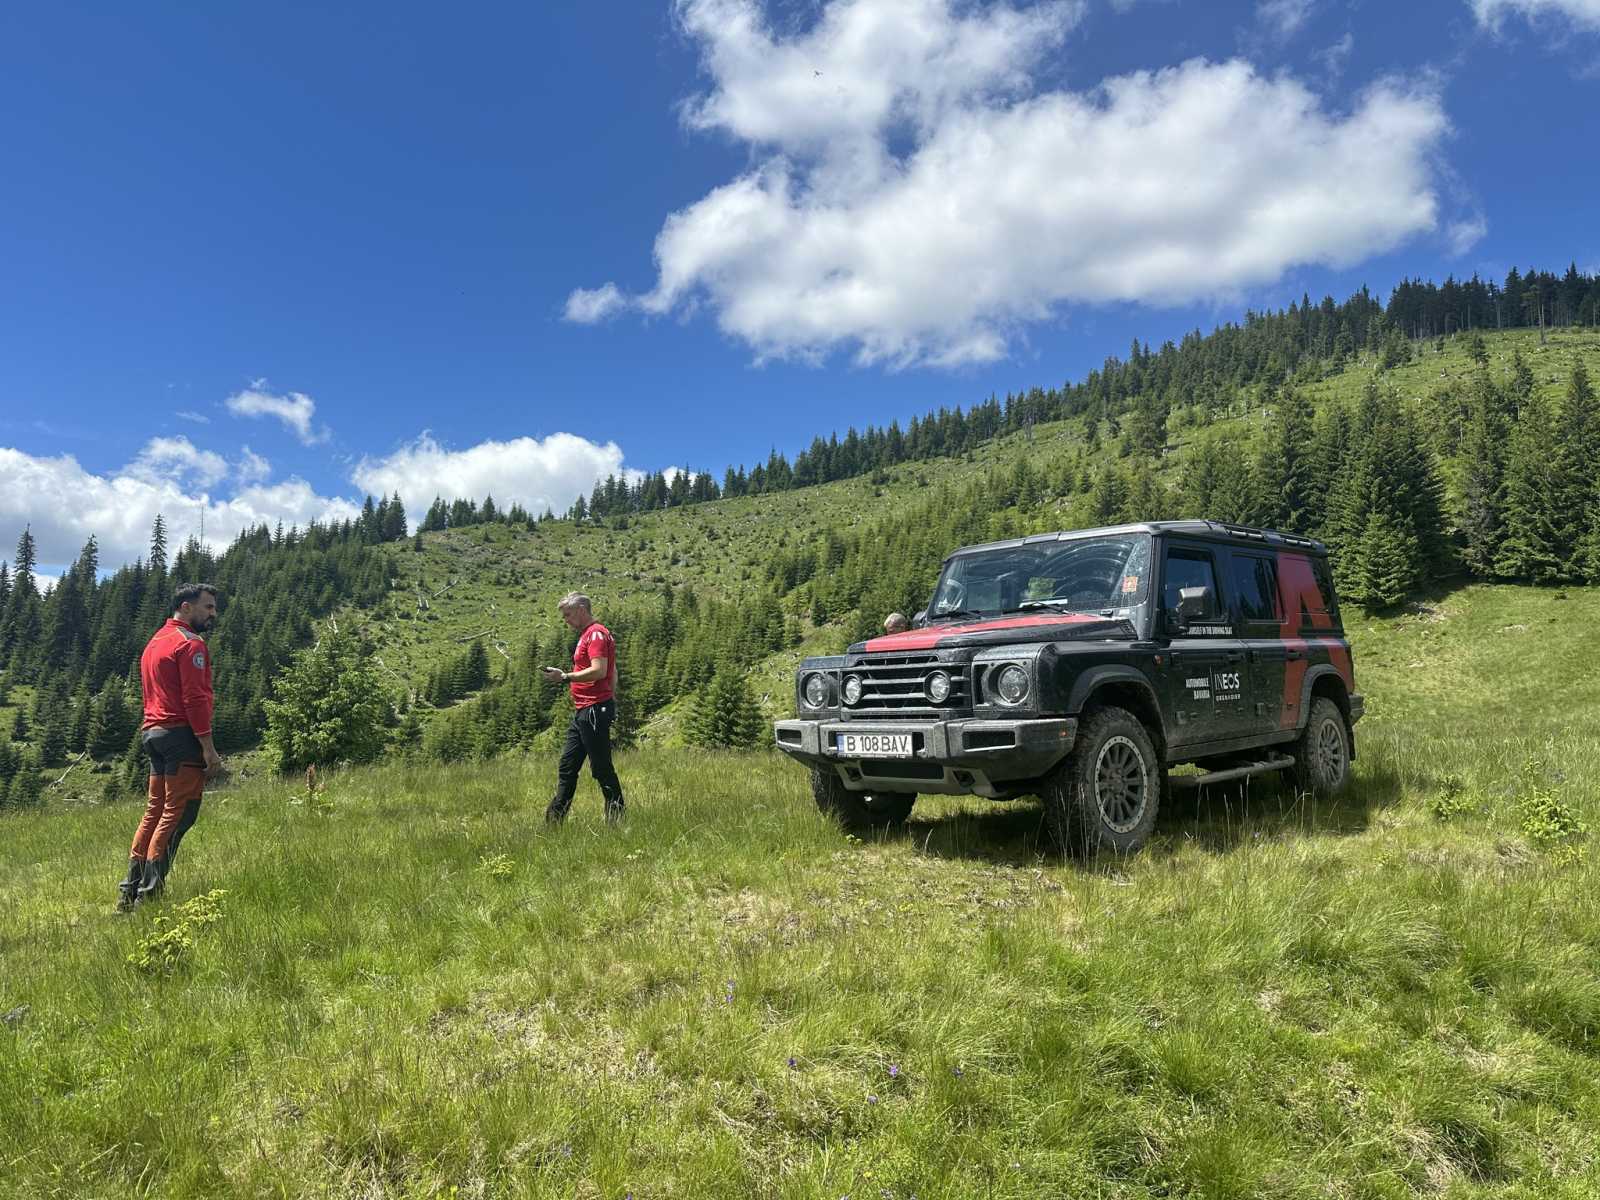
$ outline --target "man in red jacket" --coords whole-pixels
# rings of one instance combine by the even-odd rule
[[[546,823],[559,824],[565,819],[576,790],[578,775],[586,756],[604,798],[605,819],[613,824],[622,818],[625,799],[611,757],[610,730],[615,717],[617,662],[615,639],[609,630],[593,618],[589,597],[573,591],[557,604],[562,618],[579,636],[570,673],[551,666],[543,669],[550,682],[569,682],[575,710],[559,763],[557,791],[546,808]]]
[[[198,815],[205,780],[214,777],[223,766],[212,740],[213,689],[211,656],[202,635],[213,627],[216,619],[216,588],[207,584],[185,584],[174,593],[173,615],[148,642],[140,661],[144,701],[142,743],[150,759],[148,806],[133,839],[127,876],[119,886],[119,908],[126,910],[162,889],[179,843]]]

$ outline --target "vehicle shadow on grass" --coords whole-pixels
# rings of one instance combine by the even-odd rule
[[[1340,796],[1324,800],[1294,790],[1290,783],[1269,775],[1201,789],[1171,789],[1145,853],[1168,854],[1184,844],[1196,844],[1218,854],[1267,838],[1356,835],[1367,831],[1375,814],[1400,799],[1402,779],[1385,765],[1362,772]],[[910,842],[921,852],[941,858],[979,860],[999,865],[1026,866],[1063,861],[1047,834],[1041,801],[1030,798],[997,803],[990,810],[967,808],[945,814],[913,815],[901,829],[883,835],[889,840]],[[1103,869],[1109,860],[1075,857],[1065,860],[1086,869]]]

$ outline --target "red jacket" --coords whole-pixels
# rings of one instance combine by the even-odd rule
[[[211,734],[214,703],[211,659],[204,639],[184,622],[172,618],[149,641],[141,657],[141,675],[144,698],[143,728],[188,725],[197,737]]]

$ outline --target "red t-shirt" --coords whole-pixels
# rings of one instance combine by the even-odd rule
[[[141,657],[141,676],[144,700],[143,728],[188,725],[196,736],[211,734],[214,702],[211,659],[204,639],[183,622],[172,617],[150,639]]]
[[[581,709],[614,698],[617,675],[617,660],[615,642],[611,632],[599,622],[592,622],[580,635],[573,657],[573,670],[578,671],[586,669],[595,658],[605,658],[608,662],[608,672],[602,679],[586,682],[571,681],[570,690],[575,707]]]

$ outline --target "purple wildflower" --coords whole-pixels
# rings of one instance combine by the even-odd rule
[[[794,1056],[790,1056],[787,1061],[787,1065],[791,1070],[797,1068],[797,1061]]]
[[[866,1099],[870,1105],[876,1105],[878,1102],[878,1098],[876,1094],[869,1094]]]
[[[963,1077],[964,1071],[960,1065],[953,1068],[953,1075],[958,1078]]]
[[[900,1071],[898,1064],[890,1064],[888,1068],[888,1073],[891,1078],[898,1078]]]

